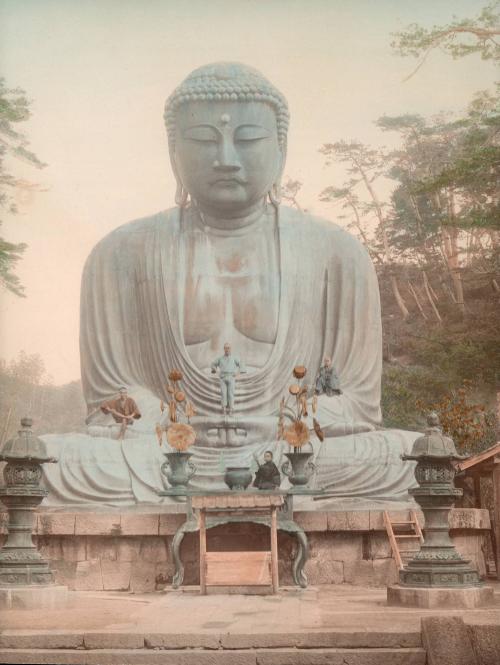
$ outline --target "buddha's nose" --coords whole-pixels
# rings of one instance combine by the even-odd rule
[[[220,143],[217,158],[214,162],[214,167],[215,171],[232,172],[241,170],[241,165],[238,154],[235,148],[234,143],[231,139],[224,137]]]

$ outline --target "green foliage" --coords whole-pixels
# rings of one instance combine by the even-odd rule
[[[486,6],[475,19],[456,19],[447,25],[438,26],[428,29],[416,24],[409,25],[405,31],[394,33],[394,40],[391,44],[396,53],[404,57],[421,58],[418,66],[407,78],[412,77],[424,63],[427,57],[433,50],[438,49],[456,59],[473,54],[479,54],[483,60],[500,60],[500,45],[497,38],[500,34],[500,21],[499,2],[495,1]]]
[[[425,413],[419,405],[419,399],[422,394],[430,395],[437,401],[446,387],[444,376],[430,367],[416,365],[407,367],[399,364],[384,363],[382,379],[382,393],[381,404],[383,415],[383,422],[385,427],[406,429],[411,430],[420,429],[425,426]]]
[[[20,259],[27,245],[23,243],[16,244],[10,243],[0,237],[0,283],[5,288],[16,295],[24,297],[24,289],[18,277],[13,271],[14,266]]]
[[[0,207],[12,215],[17,212],[12,193],[16,188],[30,186],[13,177],[5,168],[5,157],[9,156],[24,161],[37,168],[41,168],[45,165],[28,149],[29,143],[25,136],[14,127],[18,124],[26,121],[30,118],[29,102],[25,95],[24,91],[18,88],[10,89],[6,87],[4,79],[0,77]],[[26,247],[25,243],[13,244],[0,237],[0,286],[19,296],[24,296],[24,290],[18,278],[14,272],[15,267]]]
[[[457,382],[455,367],[450,373],[438,366],[406,366],[385,363],[383,371],[381,406],[384,416],[384,426],[412,430],[423,430],[425,426],[425,414],[435,410],[439,415],[443,431],[454,440],[460,453],[476,453],[489,447],[497,441],[498,422],[495,412],[494,405],[488,406],[484,387],[469,381]],[[428,360],[434,359],[431,355]]]
[[[358,141],[346,141],[342,140],[334,143],[326,143],[318,151],[327,157],[325,163],[327,167],[334,162],[348,163],[347,172],[353,176],[352,186],[361,181],[360,172],[360,168],[372,177],[379,175],[383,168],[384,155],[378,150],[370,148]]]
[[[413,343],[411,350],[413,358],[418,363],[431,361],[434,367],[447,377],[448,385],[458,385],[465,380],[481,386],[488,391],[493,391],[500,378],[500,348],[494,334],[485,339],[476,339],[470,336],[471,331],[466,328],[462,333],[449,331],[434,331],[426,339],[419,338],[417,343]]]
[[[74,382],[61,386],[54,386],[46,372],[43,361],[38,354],[27,354],[23,351],[10,363],[0,360],[0,443],[13,436],[19,428],[20,419],[25,416],[33,417],[35,430],[42,433],[60,433],[80,430],[84,422],[86,411],[80,382]]]
[[[454,440],[459,453],[474,454],[489,447],[496,442],[497,420],[494,410],[487,410],[484,405],[475,402],[472,393],[473,382],[465,380],[459,388],[446,394],[438,401],[434,402],[427,397],[419,402],[417,406],[426,411],[434,411],[438,413],[443,431]]]
[[[376,124],[383,131],[397,132],[401,145],[388,154],[352,139],[325,143],[320,150],[328,165],[334,162],[346,165],[347,180],[327,186],[320,194],[321,201],[339,203],[350,227],[366,245],[376,265],[381,294],[385,360],[382,381],[382,408],[385,426],[412,429],[424,427],[425,410],[441,407],[442,416],[459,446],[479,448],[491,445],[495,434],[494,404],[500,380],[500,307],[500,224],[498,186],[500,181],[499,90],[477,93],[466,111],[456,116],[423,117],[413,113],[379,118]],[[491,3],[474,19],[455,19],[450,24],[429,29],[414,24],[396,35],[392,46],[400,55],[420,58],[416,72],[435,48],[458,58],[477,52],[484,60],[500,58],[498,3]],[[381,198],[375,188],[379,177],[391,178],[396,184],[391,197]],[[464,380],[471,382],[466,400],[461,392]]]
[[[433,195],[451,191],[455,199],[460,201],[454,223],[462,228],[471,227],[500,228],[498,189],[500,178],[500,115],[498,97],[484,92],[478,94],[470,105],[466,116],[454,122],[427,124],[426,144],[430,152],[437,142],[441,148],[439,161],[435,162],[432,169],[427,168],[427,173],[423,173],[410,184],[410,191],[416,194]],[[481,112],[477,111],[481,103]]]
[[[416,231],[420,245],[425,242],[428,248],[441,240],[436,234],[442,225],[452,223],[457,229],[479,228],[500,229],[499,214],[498,183],[500,179],[500,144],[499,139],[500,117],[498,105],[498,96],[483,92],[478,94],[470,105],[465,116],[455,120],[436,118],[427,121],[418,116],[381,117],[376,124],[384,131],[398,131],[403,142],[401,148],[390,153],[387,175],[398,182],[393,198],[394,210],[394,229],[403,227],[412,233],[413,243],[417,242]]]
[[[302,186],[302,182],[298,180],[287,177],[282,185],[281,190],[281,195],[283,200],[287,201],[290,205],[295,207],[299,210],[301,210],[301,207],[298,201],[298,195]]]
[[[498,307],[488,308],[488,292],[479,291],[477,299],[470,306],[470,316],[463,320],[448,321],[446,326],[433,325],[414,314],[408,322],[403,322],[392,314],[390,292],[385,284],[381,283],[381,292],[384,338],[387,359],[383,369],[382,394],[382,408],[385,426],[408,429],[425,427],[423,417],[428,410],[442,412],[443,424],[447,423],[447,409],[450,404],[454,405],[452,411],[466,421],[466,409],[460,407],[458,398],[463,385],[467,386],[467,404],[481,406],[480,419],[478,424],[474,415],[474,427],[480,423],[482,428],[470,449],[478,450],[493,444],[495,435],[495,419],[494,414],[497,390],[500,383],[500,346],[498,342],[498,331],[500,327],[500,312]],[[450,435],[459,437],[457,443],[466,447],[472,443],[460,435],[458,426],[449,430]],[[471,425],[471,432],[477,434]]]
[[[500,380],[500,346],[497,339],[500,326],[499,292],[500,270],[498,227],[498,99],[492,93],[479,93],[464,114],[458,118],[440,117],[428,119],[414,114],[381,117],[377,122],[382,131],[397,131],[401,140],[400,146],[390,153],[374,150],[354,140],[325,144],[321,150],[328,160],[347,164],[348,179],[340,184],[332,184],[321,192],[320,200],[339,202],[351,221],[350,225],[365,243],[376,263],[381,293],[385,355],[382,389],[382,407],[385,426],[412,429],[424,427],[424,411],[440,405],[445,396],[456,394],[465,379],[471,381],[479,404],[484,406],[480,424],[473,419],[469,433],[452,429],[460,445],[478,448],[490,443],[494,434],[493,403]],[[381,175],[395,180],[396,186],[389,199],[379,199],[373,187]],[[410,311],[410,317],[403,317],[395,297],[394,280],[398,283],[399,294]],[[460,411],[465,421],[464,406]]]

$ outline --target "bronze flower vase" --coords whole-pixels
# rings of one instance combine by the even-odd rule
[[[171,491],[178,491],[179,494],[184,494],[188,488],[189,482],[196,472],[196,467],[190,460],[192,453],[181,451],[164,453],[167,460],[161,466],[161,471],[166,477],[173,490]]]
[[[287,476],[291,484],[298,489],[306,487],[316,469],[315,465],[311,460],[314,454],[312,451],[304,452],[298,448],[292,452],[286,453],[287,461],[283,463],[281,469],[284,475]]]

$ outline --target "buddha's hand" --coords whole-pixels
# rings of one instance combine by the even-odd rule
[[[216,448],[239,447],[274,441],[276,437],[276,419],[272,417],[241,417],[237,415],[229,418],[222,416],[198,416],[191,418],[190,422],[196,432],[195,446]]]
[[[326,426],[322,426],[322,428],[325,439],[347,436],[373,431],[377,428],[372,424],[364,422],[352,422],[350,423],[333,423]]]

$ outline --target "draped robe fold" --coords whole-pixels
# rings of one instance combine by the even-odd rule
[[[377,277],[367,252],[356,239],[332,223],[281,206],[278,218],[279,272],[273,280],[280,293],[277,338],[266,364],[236,380],[235,412],[247,422],[271,419],[290,383],[293,365],[306,365],[311,384],[325,355],[331,357],[338,373],[343,394],[335,397],[320,396],[318,418],[327,438],[321,446],[315,444],[318,472],[316,481],[335,493],[402,500],[413,483],[411,464],[402,465],[398,455],[408,450],[417,433],[376,431],[380,424],[381,324]],[[80,347],[83,390],[91,414],[123,384],[144,415],[137,425],[138,438],[121,442],[86,437],[89,448],[104,447],[116,462],[117,484],[124,489],[129,475],[129,500],[154,499],[156,489],[162,486],[161,475],[152,469],[161,455],[154,445],[154,424],[159,418],[159,402],[164,399],[168,374],[175,366],[183,372],[185,389],[201,417],[217,413],[220,405],[218,380],[192,363],[181,332],[184,318],[187,250],[189,243],[206,243],[205,233],[188,211],[182,216],[178,208],[124,225],[105,237],[94,249],[87,262],[82,279]],[[222,463],[237,463],[269,447],[275,433],[268,431],[261,443],[222,451],[195,446],[193,450],[198,471],[194,484],[204,488],[223,477]],[[76,501],[78,497],[61,491],[63,465],[47,471],[47,482],[66,501]],[[147,450],[150,458],[148,474],[140,469]],[[74,462],[78,446],[86,445],[82,440],[77,446],[67,442]],[[46,441],[59,448],[55,437],[46,436]],[[98,465],[98,451],[91,464]]]

